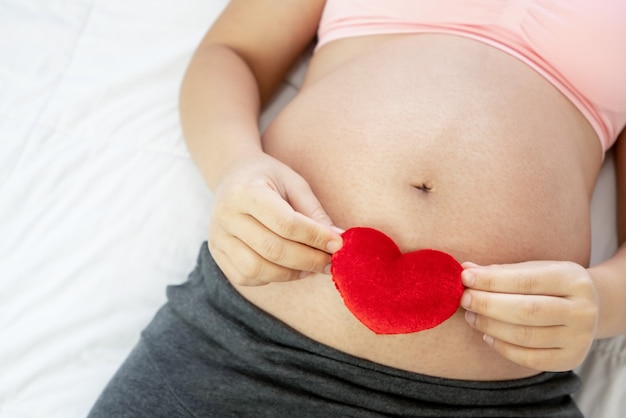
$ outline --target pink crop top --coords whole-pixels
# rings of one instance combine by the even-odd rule
[[[318,31],[318,48],[331,41],[347,37],[367,35],[403,33],[446,33],[469,37],[496,47],[518,58],[533,68],[564,94],[585,116],[596,132],[605,151],[612,145],[626,124],[626,1],[621,0],[385,0],[327,0]]]

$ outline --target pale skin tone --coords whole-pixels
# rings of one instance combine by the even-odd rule
[[[254,286],[306,278],[309,272],[327,273],[332,254],[341,247],[340,229],[336,228],[305,180],[289,167],[263,152],[257,122],[260,110],[271,96],[294,61],[313,40],[324,1],[248,1],[234,0],[202,40],[187,73],[181,92],[181,118],[186,141],[193,157],[216,199],[210,225],[209,247],[217,263],[231,281],[237,285]],[[593,340],[626,333],[626,276],[626,145],[626,135],[622,134],[616,149],[620,249],[607,261],[591,268],[570,262],[532,261],[514,264],[481,266],[468,262],[464,263],[463,282],[467,288],[461,301],[468,325],[485,334],[484,341],[501,355],[515,363],[535,370],[562,371],[576,368],[586,356]]]
[[[575,263],[538,261],[508,265],[478,266],[472,263],[464,263],[463,282],[467,288],[461,300],[461,306],[466,309],[466,320],[473,327],[485,333],[484,341],[503,356],[521,365],[540,370],[559,371],[574,369],[583,361],[594,339],[616,336],[624,333],[626,313],[623,302],[626,291],[625,277],[626,271],[626,178],[626,149],[624,145],[626,134],[622,134],[616,145],[617,163],[619,228],[618,232],[620,248],[609,260],[587,269]]]

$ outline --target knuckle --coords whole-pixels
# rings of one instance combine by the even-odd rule
[[[316,228],[309,230],[308,233],[307,240],[310,244],[312,246],[316,248],[325,248],[326,244],[327,238],[323,232]]]
[[[490,305],[488,299],[479,294],[473,294],[472,297],[471,301],[472,309],[473,307],[476,311],[484,314],[489,312]]]
[[[262,257],[252,256],[242,260],[239,264],[239,280],[241,284],[258,286],[274,282],[283,282],[295,280],[298,276],[300,272],[273,264]]]
[[[213,216],[209,222],[208,233],[208,237],[209,247],[213,246],[217,247],[221,237],[223,236],[223,229],[221,225],[217,221]]]
[[[569,289],[573,295],[591,295],[595,294],[595,285],[588,271],[582,266],[573,262],[562,262],[561,264],[562,268],[560,274],[566,275],[569,285]]]
[[[537,342],[537,331],[535,327],[529,326],[520,326],[518,331],[517,342],[522,343],[530,347],[535,346]]]
[[[238,271],[232,268],[232,265],[227,261],[228,257],[223,251],[214,248],[213,249],[209,241],[209,249],[216,263],[230,282],[236,285],[241,285],[245,286],[249,285],[248,280],[244,277],[242,277]]]
[[[331,262],[331,258],[328,254],[318,252],[318,254],[314,257],[308,258],[309,262],[308,271],[315,271],[320,272]]]
[[[241,254],[241,258],[236,264],[238,268],[240,274],[241,280],[248,281],[258,280],[262,275],[264,267],[262,262],[256,257]]]
[[[272,265],[267,268],[264,273],[263,281],[268,283],[279,282],[286,282],[298,279],[300,272],[295,270],[280,266]]]
[[[595,329],[599,315],[599,308],[595,305],[590,303],[586,306],[580,307],[571,310],[569,316],[572,320],[580,329],[584,331],[589,332]]]
[[[564,261],[560,263],[573,273],[578,275],[586,273],[586,269],[579,264],[574,262],[568,261]]]
[[[314,208],[310,214],[310,217],[315,220],[319,222],[330,222],[330,220],[325,212],[322,207],[318,206],[319,207]]]
[[[280,274],[276,275],[274,280],[272,281],[281,282],[285,282],[297,280],[300,276],[300,271],[285,269],[285,270],[280,272]]]
[[[586,274],[580,274],[580,273],[575,276],[575,279],[571,280],[571,285],[575,294],[580,295],[595,295],[596,289],[594,284],[590,277]]]
[[[246,194],[242,185],[236,183],[231,185],[229,189],[221,189],[215,194],[214,205],[214,211],[227,211],[234,205],[242,199]]]
[[[287,251],[285,246],[280,240],[273,238],[268,238],[262,241],[259,251],[269,260],[275,262],[281,262],[285,258]]]
[[[573,319],[574,320],[579,320],[586,317],[595,305],[589,301],[585,300],[575,300],[570,299],[564,308],[564,314]]]
[[[232,283],[236,285],[249,287],[250,286],[259,286],[266,283],[264,283],[254,279],[239,275],[240,274],[235,274],[227,276]]]
[[[277,221],[277,225],[280,235],[284,237],[293,237],[298,232],[299,224],[298,220],[295,213],[287,216],[280,217]]]
[[[233,182],[227,192],[222,196],[225,196],[225,200],[231,199],[236,201],[245,198],[250,197],[250,193],[248,184],[243,182]]]
[[[490,274],[485,274],[487,275],[482,275],[480,278],[481,283],[481,287],[487,290],[491,290],[494,289],[496,283],[495,278],[494,276]]]
[[[527,322],[534,319],[539,315],[540,311],[540,307],[538,303],[533,300],[527,300],[521,304],[520,309],[520,318],[523,322]]]
[[[216,224],[220,220],[227,216],[230,212],[228,204],[222,200],[215,200],[211,216],[211,222]]]
[[[518,280],[519,286],[518,290],[520,294],[532,294],[537,285],[537,277],[529,275],[521,275]]]

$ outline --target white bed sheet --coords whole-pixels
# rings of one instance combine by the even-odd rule
[[[147,323],[164,300],[165,284],[184,281],[205,235],[211,198],[192,165],[181,139],[176,110],[176,91],[192,49],[225,2],[189,0],[165,1],[127,0],[3,0],[0,4],[0,417],[83,417],[101,389],[137,339],[139,330]]]
[[[183,281],[194,264],[199,245],[205,238],[211,197],[191,162],[182,141],[176,107],[178,87],[190,55],[206,28],[226,4],[224,0],[0,0],[0,418],[83,418],[104,385],[137,340],[139,332],[163,302],[165,285]],[[592,417],[618,417],[625,409],[626,364],[624,338],[597,342],[589,361],[580,369],[586,383],[578,398],[583,409]],[[594,198],[593,259],[597,262],[615,250],[613,179],[609,157]],[[264,116],[264,125],[294,95],[304,69],[302,64],[291,76],[271,109]]]

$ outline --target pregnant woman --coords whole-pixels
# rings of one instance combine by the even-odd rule
[[[626,123],[626,6],[619,0],[529,0],[255,1],[233,0],[199,45],[187,72],[181,92],[181,118],[188,148],[215,197],[209,239],[187,284],[168,288],[168,304],[160,311],[92,411],[92,416],[266,416],[270,417],[491,416],[581,416],[570,396],[580,383],[571,370],[583,361],[593,340],[626,333],[626,245],[605,263],[590,268],[590,198],[606,151],[616,142],[620,211],[620,243],[626,240],[626,150],[623,130]],[[463,265],[463,293],[457,312],[440,325],[420,332],[386,335],[374,334],[349,311],[329,274],[332,255],[342,247],[342,231],[357,225],[379,229],[395,241],[403,253],[428,247],[447,252]],[[261,136],[257,126],[260,109],[270,99],[293,62],[317,36],[317,45],[300,92]]]

